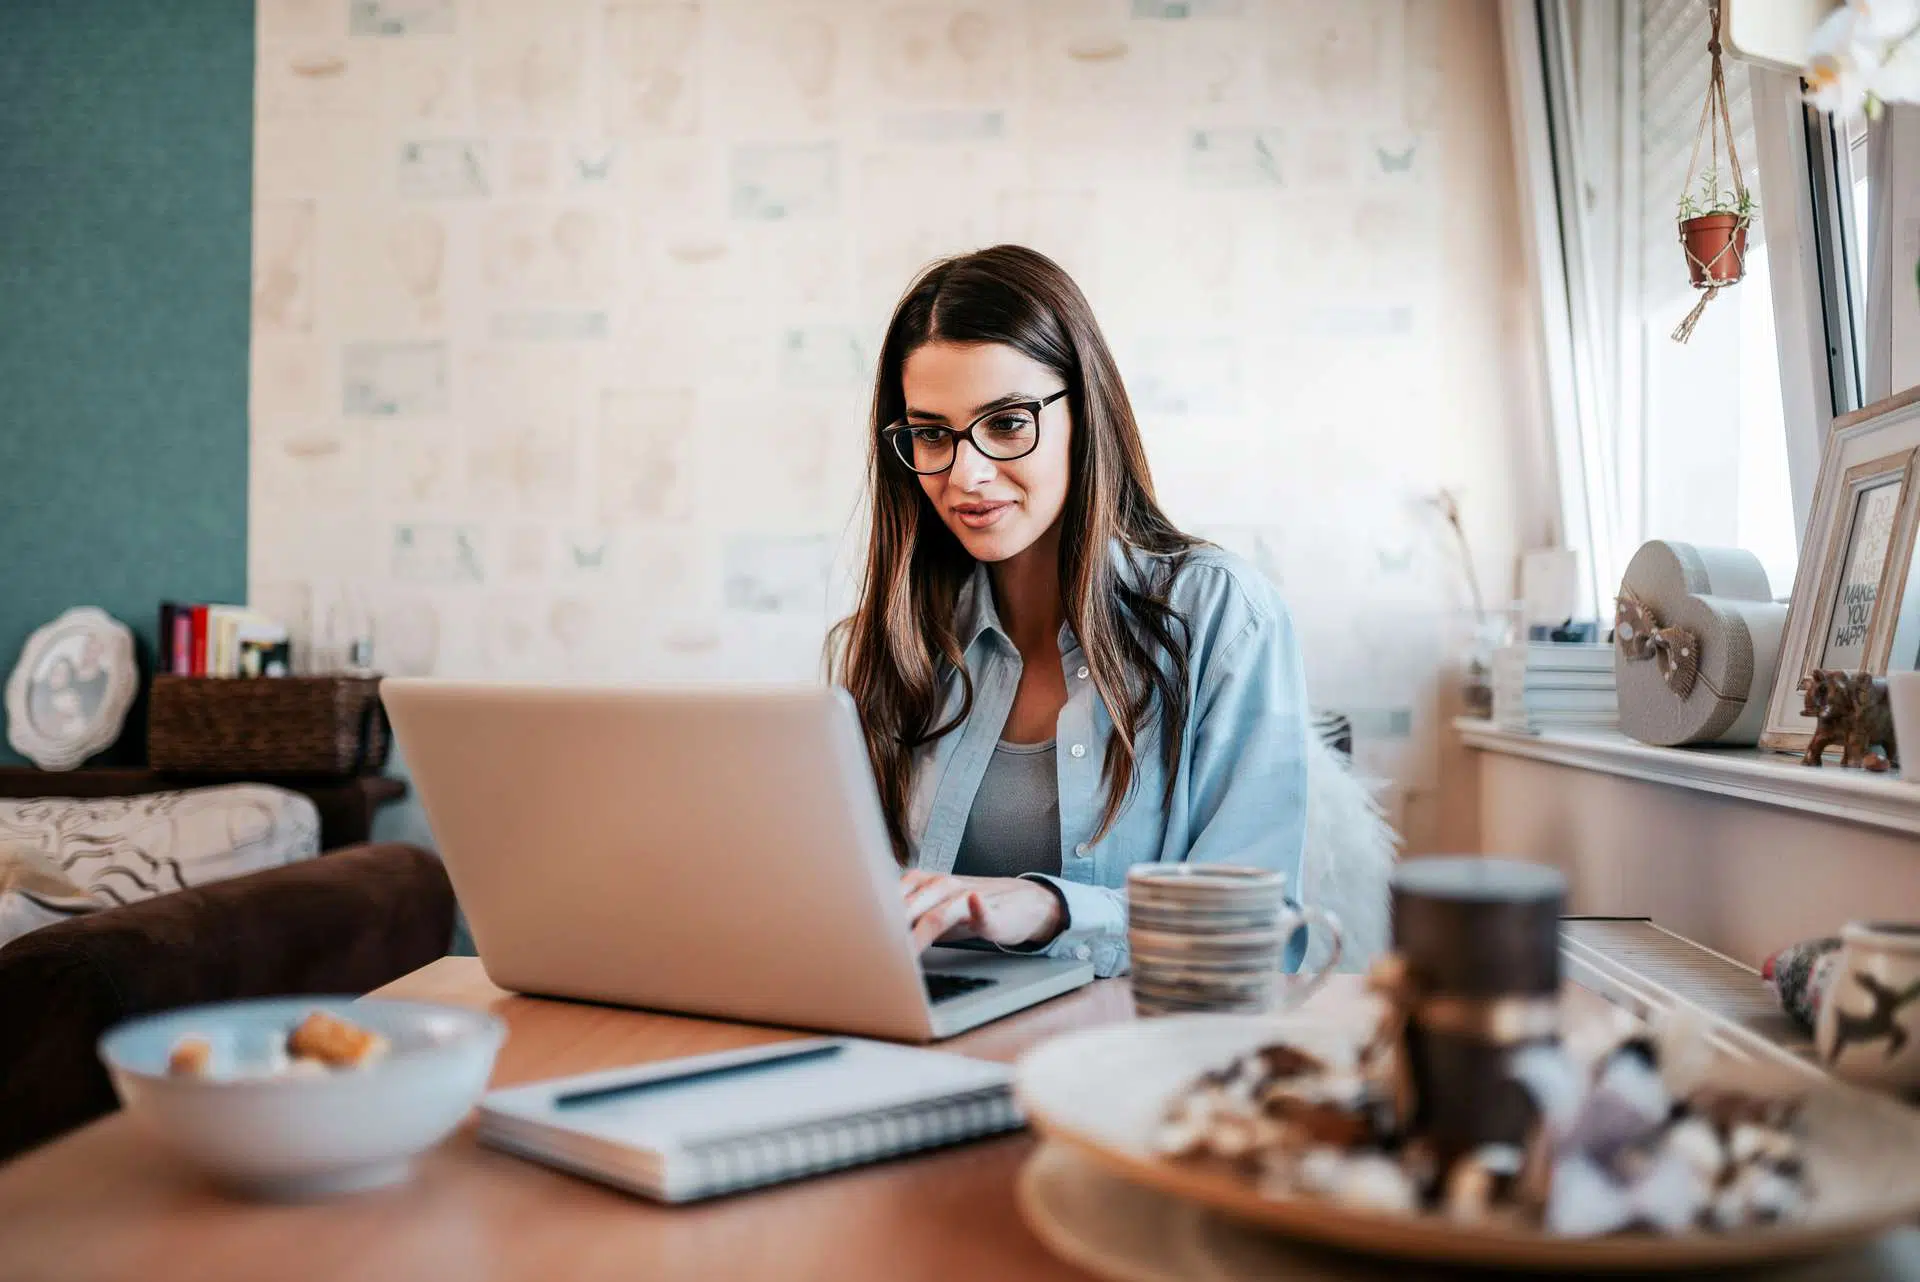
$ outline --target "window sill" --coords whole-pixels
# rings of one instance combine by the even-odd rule
[[[1646,745],[1614,731],[1552,731],[1535,734],[1506,730],[1485,719],[1459,718],[1453,724],[1469,748],[1704,792],[1913,835],[1920,835],[1920,787],[1896,774],[1878,775],[1830,764],[1818,769],[1800,765],[1797,757],[1749,748],[1671,748]]]

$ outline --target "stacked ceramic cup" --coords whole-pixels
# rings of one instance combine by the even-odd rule
[[[1321,925],[1331,933],[1333,943],[1326,970],[1338,963],[1341,943],[1338,923],[1329,913],[1294,906],[1286,900],[1284,875],[1271,870],[1222,864],[1142,864],[1131,869],[1128,880],[1131,981],[1136,1013],[1142,1017],[1193,1012],[1260,1012],[1275,1008],[1280,994],[1281,970],[1288,942],[1303,923]],[[1302,977],[1309,987],[1297,997],[1303,1000],[1324,974]]]

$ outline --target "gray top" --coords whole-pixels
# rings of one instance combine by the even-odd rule
[[[1059,798],[1054,741],[1034,744],[997,743],[972,805],[952,870],[955,875],[990,877],[1014,877],[1029,871],[1057,876],[1061,873]]]

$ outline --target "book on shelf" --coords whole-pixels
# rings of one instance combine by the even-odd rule
[[[1520,707],[1534,713],[1568,713],[1617,714],[1617,692],[1610,687],[1603,689],[1533,689],[1522,692],[1495,686],[1495,703]]]
[[[1529,671],[1612,670],[1614,666],[1614,647],[1609,643],[1581,643],[1530,642],[1503,648],[1496,653],[1496,662],[1503,656],[1508,663],[1516,663]]]
[[[287,628],[275,619],[241,604],[161,602],[159,614],[159,642],[155,671],[169,675],[231,677],[271,677],[291,674],[291,643]]]
[[[1517,712],[1496,713],[1494,723],[1498,728],[1519,733],[1536,734],[1555,730],[1580,731],[1613,730],[1618,728],[1618,714],[1556,713],[1538,713],[1521,710]]]
[[[1510,647],[1497,654],[1492,679],[1493,719],[1501,728],[1532,733],[1548,729],[1607,729],[1618,725],[1618,701],[1610,650],[1606,647],[1564,647],[1556,645],[1549,648],[1599,650],[1605,653],[1607,664],[1603,669],[1592,656],[1585,661],[1595,666],[1540,669],[1533,665],[1531,651],[1547,647],[1528,646]]]
[[[1615,674],[1612,668],[1544,670],[1536,669],[1511,670],[1496,666],[1493,681],[1518,689],[1593,690],[1615,690]]]

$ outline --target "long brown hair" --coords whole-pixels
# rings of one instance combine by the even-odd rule
[[[934,511],[914,474],[891,457],[879,434],[906,413],[901,371],[909,354],[928,342],[1006,344],[1056,372],[1068,387],[1073,426],[1068,495],[1060,518],[1059,569],[1065,615],[1086,656],[1089,675],[1115,724],[1102,765],[1108,800],[1095,839],[1105,835],[1127,801],[1136,777],[1136,753],[1157,717],[1160,727],[1169,802],[1188,709],[1189,641],[1186,623],[1168,603],[1168,589],[1186,553],[1199,542],[1176,529],[1157,506],[1137,424],[1117,368],[1081,290],[1057,263],[1023,246],[1003,245],[940,261],[923,272],[900,301],[887,330],[877,368],[868,445],[870,536],[862,586],[854,612],[837,626],[829,643],[833,673],[857,704],[896,857],[907,860],[905,820],[914,749],[957,728],[972,711],[975,694],[955,626],[957,596],[977,564]],[[962,682],[962,703],[954,719],[938,724],[950,673]],[[1110,549],[1116,541],[1144,570],[1136,583],[1117,573]]]

